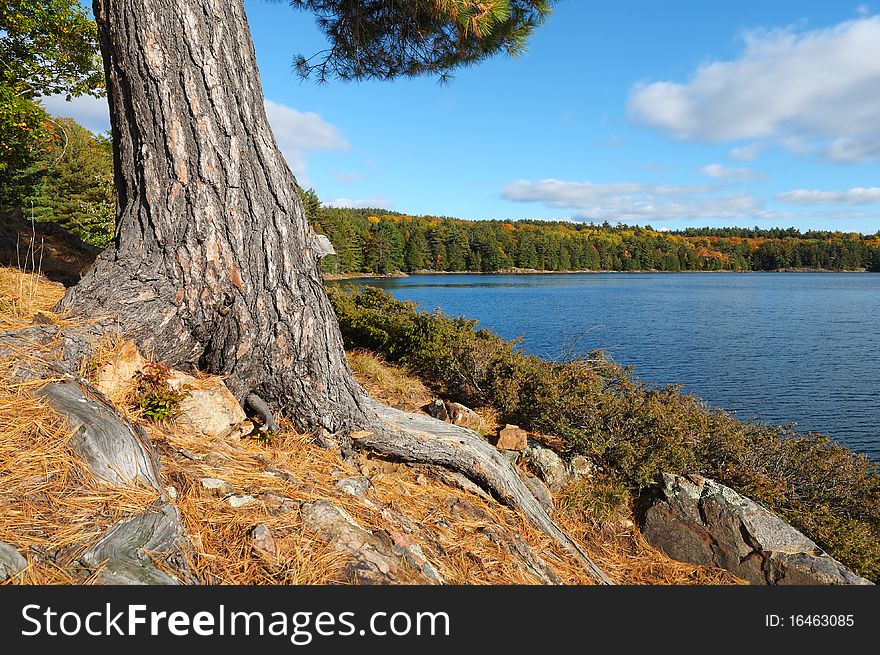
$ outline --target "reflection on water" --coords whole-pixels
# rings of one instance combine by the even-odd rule
[[[880,461],[880,321],[880,274],[747,274],[593,274],[416,276],[351,282],[390,289],[398,299],[418,301],[423,307],[474,318],[505,338],[522,337],[525,350],[554,359],[576,348],[579,353],[602,348],[621,364],[634,364],[636,376],[662,384],[674,383],[745,420],[759,420],[777,424],[796,422],[798,430],[824,432]]]

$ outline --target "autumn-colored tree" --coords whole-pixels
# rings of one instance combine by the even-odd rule
[[[51,119],[38,104],[39,97],[55,94],[75,96],[87,93],[99,93],[103,86],[103,76],[97,51],[97,28],[78,0],[6,0],[0,6],[0,136],[0,175],[8,177],[33,165],[33,158],[51,137]],[[4,190],[0,184],[0,205],[14,200],[9,190]]]

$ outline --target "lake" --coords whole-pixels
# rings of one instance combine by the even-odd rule
[[[506,339],[521,337],[524,350],[550,358],[602,349],[621,365],[633,364],[638,378],[661,384],[675,384],[746,421],[758,421],[777,425],[795,422],[798,432],[820,431],[880,463],[880,275],[859,273],[730,273],[636,274],[590,273],[518,275],[416,275],[405,278],[355,280],[392,291],[396,298],[417,301],[427,309],[474,318]]]

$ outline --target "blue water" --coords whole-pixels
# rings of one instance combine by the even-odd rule
[[[421,275],[405,278],[356,281],[391,290],[396,298],[418,301],[424,308],[474,318],[504,338],[522,337],[523,349],[551,359],[602,348],[619,364],[632,364],[639,378],[662,384],[676,384],[744,420],[780,425],[795,422],[798,432],[815,431],[824,433],[880,462],[880,275],[835,273],[596,274],[504,275]]]

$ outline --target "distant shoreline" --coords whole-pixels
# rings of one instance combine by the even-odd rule
[[[451,275],[544,275],[577,274],[644,274],[648,273],[673,274],[697,274],[714,273],[737,274],[770,273],[871,273],[865,269],[840,270],[813,268],[785,268],[769,270],[749,271],[740,271],[722,270],[710,271],[694,270],[672,271],[651,269],[643,270],[570,270],[554,271],[530,269],[519,269],[513,268],[489,272],[477,271],[446,271],[420,270],[409,273],[400,272],[384,274],[366,273],[351,273],[343,274],[325,273],[323,277],[325,281],[340,281],[358,279],[388,279],[405,278],[417,275],[434,275],[438,276]]]

